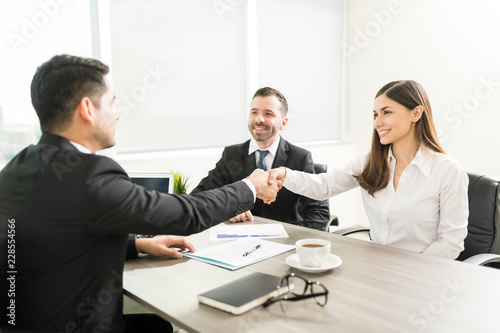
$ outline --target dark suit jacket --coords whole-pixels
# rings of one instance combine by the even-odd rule
[[[316,201],[293,193],[283,187],[278,193],[276,201],[269,205],[263,203],[263,201],[258,199],[254,207],[251,211],[253,215],[264,217],[324,231],[330,217],[328,203],[327,201]],[[203,191],[214,189],[244,178],[251,174],[256,169],[255,154],[248,155],[250,139],[242,144],[229,146],[224,149],[221,159],[217,162],[216,167],[212,170],[208,174],[190,194],[197,194]],[[291,169],[314,173],[314,169],[312,157],[310,152],[304,149],[289,143],[281,138],[277,152],[273,162],[272,168],[283,166],[287,167]],[[304,220],[299,214],[297,208],[300,200],[304,209]]]
[[[253,207],[253,194],[246,184],[239,182],[214,191],[206,192],[197,196],[177,196],[150,192],[132,183],[123,169],[113,160],[106,157],[81,153],[67,140],[56,135],[43,134],[38,144],[30,146],[18,154],[0,173],[0,185],[1,303],[1,323],[11,319],[4,313],[11,299],[15,300],[15,327],[57,332],[76,331],[77,327],[82,332],[114,332],[123,331],[122,305],[122,274],[126,247],[129,233],[185,235],[201,231],[217,223],[228,219]],[[15,240],[15,264],[8,270],[15,270],[15,297],[6,297],[13,286],[6,280],[7,240],[11,246],[10,238]],[[6,236],[14,224],[15,236]]]

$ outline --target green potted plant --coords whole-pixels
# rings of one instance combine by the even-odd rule
[[[189,177],[184,175],[183,174],[182,172],[178,171],[171,171],[174,176],[174,194],[187,194],[187,189],[189,185],[188,180],[189,182]]]

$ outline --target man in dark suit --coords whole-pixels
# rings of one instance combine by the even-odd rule
[[[114,96],[107,78],[108,68],[98,60],[62,55],[52,58],[37,69],[31,85],[32,102],[39,118],[43,134],[38,144],[27,147],[11,160],[0,173],[0,203],[1,311],[2,330],[66,332],[123,332],[126,326],[127,332],[147,332],[146,326],[133,327],[135,323],[122,315],[122,274],[128,237],[129,233],[185,235],[203,230],[253,207],[255,195],[261,199],[273,201],[278,188],[276,182],[269,186],[268,174],[261,170],[236,183],[195,196],[178,196],[151,192],[132,183],[123,169],[112,159],[94,154],[98,151],[114,145],[115,124],[118,119],[113,107]],[[172,245],[194,250],[191,244],[182,238],[151,239],[147,251],[159,251]],[[168,323],[167,331],[172,329]]]
[[[285,166],[291,169],[314,173],[314,168],[311,153],[304,149],[291,144],[279,136],[279,132],[284,129],[288,121],[287,115],[288,105],[284,96],[276,89],[266,87],[260,89],[255,93],[251,103],[248,125],[252,138],[244,143],[225,147],[221,158],[216,165],[190,194],[197,194],[207,190],[214,189],[244,178],[253,172],[257,167],[267,169]],[[229,220],[233,223],[247,220],[253,220],[253,215],[264,217],[324,231],[330,218],[329,208],[327,201],[318,201],[297,195],[284,188],[278,194],[276,201],[271,205],[264,205],[263,200],[258,200],[252,209]],[[298,212],[299,201],[303,208],[303,218]],[[262,165],[258,166],[262,157]]]

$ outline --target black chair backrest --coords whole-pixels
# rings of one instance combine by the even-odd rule
[[[314,172],[315,174],[326,173],[327,171],[327,165],[325,164],[315,163],[313,164]],[[301,202],[299,201],[297,208],[297,210],[299,214],[303,219],[304,217],[304,213],[303,211],[304,209]]]
[[[499,223],[500,203],[500,180],[489,176],[468,173],[469,179],[468,195],[469,205],[468,234],[465,240],[464,251],[462,251],[457,260],[464,260],[474,255],[484,253],[491,253],[500,254],[500,227]]]
[[[314,170],[315,174],[326,173],[327,171],[327,166],[326,164],[314,163],[313,166],[314,166]]]

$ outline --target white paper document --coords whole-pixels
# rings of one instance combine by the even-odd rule
[[[184,256],[233,270],[267,259],[294,249],[294,245],[283,244],[256,238],[243,238],[226,243],[212,246],[205,248],[194,253],[185,253]]]
[[[288,238],[289,236],[281,223],[272,223],[270,224],[231,225],[220,225],[210,228],[210,241],[222,240],[246,238]]]

